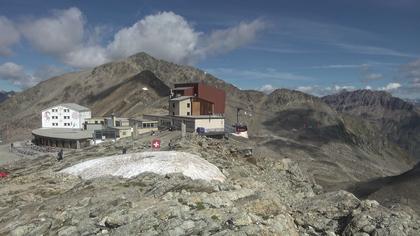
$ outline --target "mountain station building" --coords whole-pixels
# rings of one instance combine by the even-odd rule
[[[186,128],[186,132],[211,133],[224,133],[225,121],[224,123],[225,101],[226,97],[225,92],[221,89],[201,83],[184,83],[182,84],[175,84],[171,90],[171,94],[169,98],[169,114],[167,115],[160,114],[156,115],[144,115],[143,117],[150,120],[157,120],[159,128],[170,128],[180,130],[182,125],[185,124]]]

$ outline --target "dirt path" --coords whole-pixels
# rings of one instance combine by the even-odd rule
[[[20,156],[16,153],[10,152],[10,144],[3,144],[5,145],[0,145],[0,165],[6,164],[14,161],[23,159],[24,158]]]

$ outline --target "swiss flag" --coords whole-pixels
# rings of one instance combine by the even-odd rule
[[[157,149],[155,150],[160,149],[161,143],[160,139],[154,139],[153,141],[152,139],[151,147],[152,145],[152,149]]]

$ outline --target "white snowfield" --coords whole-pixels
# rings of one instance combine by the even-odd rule
[[[91,179],[106,176],[117,176],[125,178],[131,178],[145,172],[150,172],[162,175],[173,173],[181,173],[184,175],[193,179],[199,179],[209,181],[216,180],[221,182],[225,181],[225,177],[217,167],[200,157],[189,153],[172,151],[156,151],[154,152],[148,152],[134,153],[104,157],[86,161],[60,171],[60,172],[79,176],[84,179]]]

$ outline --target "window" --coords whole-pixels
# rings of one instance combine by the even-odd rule
[[[64,119],[70,119],[70,116],[64,116]]]
[[[52,109],[52,112],[58,112],[58,109]]]
[[[190,114],[190,112],[187,112],[188,117]]]
[[[143,123],[142,126],[144,128],[146,128],[146,123]]]
[[[173,112],[174,117],[175,116],[175,112]]]
[[[190,108],[190,103],[187,103],[187,108]]]
[[[95,121],[95,124],[98,124],[98,121]]]
[[[122,132],[122,135],[126,135],[126,132]]]
[[[172,103],[172,107],[175,108],[175,103],[176,102]]]
[[[69,109],[64,109],[64,112],[69,112]]]

